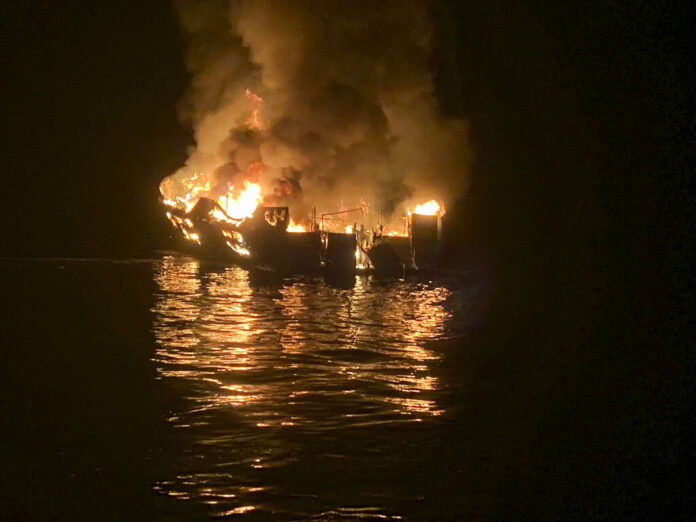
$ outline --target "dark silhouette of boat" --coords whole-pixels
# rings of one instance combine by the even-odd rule
[[[438,216],[412,215],[409,236],[384,236],[381,230],[367,233],[362,227],[350,233],[322,232],[314,222],[311,230],[302,232],[289,232],[290,214],[287,206],[258,206],[250,217],[239,219],[232,218],[213,200],[201,196],[189,211],[166,205],[167,216],[174,227],[179,230],[189,252],[203,258],[232,263],[260,273],[271,272],[282,275],[323,273],[338,279],[354,276],[357,271],[372,273],[379,278],[401,278],[406,273],[421,269],[432,270],[436,268],[440,241]]]

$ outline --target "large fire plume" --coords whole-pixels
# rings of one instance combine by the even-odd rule
[[[190,211],[200,197],[215,201],[214,219],[235,221],[248,217],[259,204],[288,206],[293,220],[287,228],[291,231],[310,230],[312,210],[318,216],[344,209],[361,208],[366,200],[371,210],[322,221],[341,229],[361,222],[368,226],[384,225],[385,234],[404,234],[407,228],[402,218],[409,208],[430,198],[461,196],[467,187],[471,157],[466,138],[467,128],[465,121],[441,115],[434,93],[431,53],[434,44],[427,3],[386,0],[381,2],[329,0],[325,2],[283,0],[246,2],[222,0],[184,0],[176,3],[183,30],[189,39],[186,62],[192,77],[191,87],[180,108],[182,117],[193,126],[195,142],[185,166],[161,183],[162,198],[169,207]]]

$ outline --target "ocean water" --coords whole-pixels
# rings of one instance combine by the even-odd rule
[[[260,279],[235,266],[211,266],[189,257],[161,254],[152,259],[124,260],[92,259],[2,260],[8,310],[5,316],[6,354],[3,417],[7,428],[3,446],[8,512],[21,518],[118,518],[191,519],[212,517],[257,520],[389,520],[432,519],[451,513],[464,475],[470,484],[473,471],[457,460],[466,442],[461,436],[462,361],[468,332],[475,326],[482,285],[473,278],[378,280],[363,275],[336,283],[315,277],[299,277],[280,281]]]

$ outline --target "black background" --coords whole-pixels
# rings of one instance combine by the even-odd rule
[[[510,391],[484,400],[496,414],[483,421],[516,434],[503,444],[521,441],[529,464],[510,470],[501,480],[501,517],[686,518],[694,500],[686,479],[692,448],[686,428],[693,385],[693,266],[691,252],[693,166],[687,156],[693,147],[693,113],[689,108],[694,48],[688,16],[671,2],[530,2],[522,6],[499,2],[436,2],[433,8],[438,46],[433,59],[442,110],[469,118],[477,157],[470,194],[448,213],[450,265],[471,263],[473,252],[484,252],[496,275],[497,298],[475,342],[480,353],[475,371]],[[175,108],[189,81],[182,60],[184,44],[170,2],[12,2],[2,7],[2,196],[0,256],[142,256],[167,245],[165,228],[157,204],[158,181],[181,165],[192,136],[178,122]]]
[[[186,89],[187,75],[182,60],[183,47],[172,5],[168,2],[106,2],[95,3],[77,2],[12,2],[3,13],[3,145],[5,192],[4,218],[8,220],[2,249],[5,255],[131,255],[146,252],[156,244],[158,219],[157,183],[181,164],[191,139],[176,117],[176,103]]]

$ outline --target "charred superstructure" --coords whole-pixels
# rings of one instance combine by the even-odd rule
[[[417,269],[432,270],[437,268],[439,258],[441,221],[439,215],[423,215],[414,213],[411,217],[410,244],[413,257],[413,263]]]
[[[440,245],[440,218],[438,214],[428,215],[413,213],[408,216],[408,235],[385,233],[382,224],[375,229],[368,229],[356,223],[343,227],[344,231],[325,230],[330,222],[324,213],[319,223],[314,212],[310,226],[299,226],[293,223],[287,206],[257,205],[246,217],[236,218],[229,215],[219,202],[206,197],[200,197],[188,204],[188,211],[163,199],[168,218],[193,253],[203,257],[236,264],[249,268],[259,268],[283,274],[310,273],[354,274],[358,271],[369,271],[380,277],[399,277],[414,270],[437,270]],[[341,214],[352,210],[333,213]]]
[[[356,271],[356,255],[357,241],[354,233],[341,233],[327,232],[324,237],[325,245],[325,263],[326,269],[334,272],[353,273]]]

